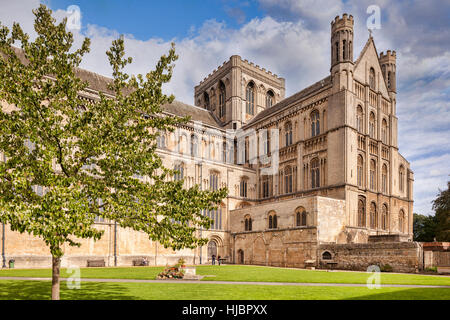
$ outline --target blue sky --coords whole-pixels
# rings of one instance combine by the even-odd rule
[[[26,32],[33,34],[33,15],[31,10],[43,2],[51,8],[58,19],[68,16],[67,8],[71,5],[77,5],[81,11],[81,30],[74,30],[75,44],[79,46],[84,36],[91,37],[91,51],[84,59],[81,67],[109,76],[111,72],[105,53],[112,41],[121,34],[125,35],[126,53],[135,60],[128,68],[129,73],[144,73],[153,68],[159,57],[167,51],[174,40],[179,57],[172,80],[165,88],[166,92],[175,94],[177,100],[193,104],[193,87],[232,55],[236,54],[265,68],[286,79],[286,96],[291,95],[328,75],[330,67],[330,22],[336,16],[346,12],[355,17],[354,44],[355,59],[368,39],[366,22],[369,16],[367,10],[370,5],[378,5],[381,15],[381,29],[374,30],[373,34],[378,52],[389,50],[397,51],[397,115],[399,119],[399,148],[401,153],[410,163],[415,175],[414,190],[414,211],[423,214],[432,214],[431,203],[440,188],[445,190],[450,171],[450,1],[434,0],[261,0],[238,1],[234,0],[174,1],[131,1],[1,0],[0,22],[10,26],[14,20],[19,22]]]
[[[82,10],[84,24],[96,24],[126,34],[132,34],[136,39],[145,40],[156,37],[166,40],[179,39],[192,35],[196,29],[200,28],[206,20],[214,19],[226,22],[229,27],[235,28],[255,17],[261,17],[263,14],[257,1],[196,0],[160,1],[141,1],[137,0],[121,1],[117,0],[109,1],[102,0],[94,1],[50,0],[46,2],[53,10],[64,9],[71,5],[78,5]]]

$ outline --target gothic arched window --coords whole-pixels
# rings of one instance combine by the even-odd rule
[[[359,104],[357,108],[356,120],[356,124],[358,132],[362,133],[364,132],[363,121],[363,110],[361,106]]]
[[[174,170],[177,171],[174,175],[174,180],[176,180],[176,181],[184,179],[184,165],[183,163],[179,163],[174,166]]]
[[[226,112],[226,92],[224,83],[221,81],[220,80],[219,87],[219,117],[221,117],[225,116]]]
[[[405,214],[402,208],[399,213],[399,232],[404,233],[405,233]]]
[[[381,224],[381,228],[384,230],[388,230],[389,220],[388,209],[386,204],[384,204],[382,208],[382,215],[381,220],[382,218]]]
[[[370,183],[370,189],[372,190],[376,190],[377,186],[376,177],[376,164],[375,160],[372,159],[370,162],[370,177],[369,175]]]
[[[245,231],[252,231],[252,220],[250,216],[248,214],[245,218]]]
[[[386,164],[383,164],[382,171],[382,191],[383,193],[387,193],[387,168]]]
[[[311,114],[310,119],[311,117],[311,136],[313,137],[320,134],[320,115],[318,111],[316,110],[314,110]]]
[[[277,216],[275,212],[273,211],[269,213],[269,229],[276,229],[277,227]]]
[[[218,190],[219,180],[219,174],[216,172],[210,172],[210,190],[212,191],[216,191]]]
[[[285,125],[285,146],[288,146],[292,144],[293,143],[293,139],[292,126],[291,122],[287,122]]]
[[[404,166],[402,164],[399,169],[399,190],[402,191],[404,190],[404,186],[405,174]]]
[[[375,139],[375,114],[372,112],[371,111],[369,118],[369,135],[370,137]]]
[[[255,107],[255,87],[253,82],[251,82],[247,85],[246,92],[246,113],[252,115],[254,115]]]
[[[296,211],[296,226],[307,226],[307,214],[304,208],[302,207],[298,207]]]
[[[271,108],[274,103],[274,94],[270,89],[268,92],[267,90],[266,97],[266,108]]]
[[[311,163],[311,184],[312,188],[316,188],[320,187],[320,172],[319,159],[315,158],[317,159],[312,160]]]
[[[387,144],[388,138],[388,128],[386,119],[384,119],[382,120],[381,133],[381,138],[383,143]]]
[[[157,147],[161,149],[165,149],[167,147],[166,140],[166,134],[164,133],[160,133],[160,134],[156,139],[157,143]]]
[[[357,166],[357,180],[358,186],[362,188],[364,185],[364,161],[362,156],[360,155],[358,155]]]
[[[358,201],[358,226],[360,227],[364,227],[366,226],[366,222],[365,203],[365,199],[362,197],[360,197]]]
[[[210,101],[208,93],[205,92],[204,94],[204,98],[205,106],[204,108],[209,110],[210,108]]]
[[[247,183],[248,179],[247,177],[243,177],[242,179],[241,177],[240,186],[240,196],[243,197],[247,197]]]
[[[369,77],[369,87],[373,90],[375,90],[375,72],[374,68],[370,68]]]
[[[292,168],[289,166],[287,166],[284,171],[285,177],[285,193],[292,193],[293,191],[293,182],[292,184],[293,179]]]
[[[372,202],[370,208],[370,228],[372,229],[376,229],[377,227],[377,222],[378,218],[377,213],[376,206],[374,202]]]
[[[196,135],[194,134],[192,134],[191,137],[190,152],[191,156],[195,157],[198,156],[198,139]]]

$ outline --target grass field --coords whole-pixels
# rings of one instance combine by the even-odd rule
[[[206,277],[201,281],[242,281],[277,282],[318,283],[346,283],[365,284],[370,274],[363,272],[343,272],[335,271],[329,272],[320,270],[291,269],[270,267],[230,265],[214,266],[207,265],[195,267],[198,275],[210,275],[214,277]],[[118,279],[144,279],[153,280],[164,267],[117,267],[115,268],[81,268],[81,278]],[[399,284],[422,285],[445,285],[450,286],[450,277],[409,274],[403,274],[381,273],[381,284]],[[51,269],[6,269],[0,271],[0,277],[6,277],[10,276],[19,277],[51,277]],[[69,277],[65,269],[61,269],[61,277]]]
[[[205,283],[194,284],[174,283],[169,281],[165,283],[118,283],[82,282],[79,290],[69,290],[65,282],[61,281],[61,299],[68,299],[137,300],[141,299],[184,300],[289,300],[293,299],[309,300],[324,299],[328,300],[343,299],[386,300],[406,300],[433,299],[450,300],[450,288],[397,288],[387,287],[371,290],[365,287],[338,287],[326,286],[320,287],[269,285],[215,284],[207,282],[212,280],[229,281],[285,282],[318,283],[354,283],[365,284],[369,274],[361,272],[334,272],[252,266],[223,265],[225,266],[197,266],[197,274],[211,275],[201,280]],[[50,299],[50,281],[4,280],[0,280],[0,299]],[[81,278],[122,279],[154,279],[163,268],[159,267],[120,267],[116,268],[81,268]],[[450,277],[407,274],[393,274],[381,273],[381,284],[441,285],[450,286]],[[51,269],[7,269],[0,271],[0,277],[51,277]],[[62,278],[70,276],[64,268],[61,273]]]
[[[81,284],[81,288],[77,290],[69,290],[64,282],[61,282],[61,299],[82,300],[198,300],[336,300],[354,299],[371,300],[424,300],[428,299],[439,300],[450,300],[450,289],[432,288],[414,288],[410,289],[400,288],[393,288],[369,289],[365,287],[321,287],[287,286],[241,285],[198,284],[154,283],[106,283],[86,282]],[[0,299],[19,300],[32,300],[36,299],[43,300],[50,299],[50,292],[51,282],[43,281],[1,280],[0,285]]]

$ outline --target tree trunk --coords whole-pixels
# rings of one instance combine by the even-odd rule
[[[56,256],[52,256],[52,300],[60,300],[60,268],[61,258]]]

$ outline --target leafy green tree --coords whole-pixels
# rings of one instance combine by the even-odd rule
[[[435,216],[428,216],[414,213],[413,218],[413,227],[414,241],[429,242],[434,241],[436,236],[436,232],[437,222]]]
[[[450,241],[450,181],[448,181],[447,190],[440,190],[436,198],[433,202],[433,210],[435,210],[435,214],[437,222],[436,237],[436,241]]]
[[[12,30],[0,25],[0,100],[14,109],[0,112],[0,150],[7,158],[0,165],[0,221],[9,224],[13,231],[25,232],[44,239],[52,256],[52,299],[59,299],[59,276],[63,245],[80,246],[80,238],[100,239],[102,234],[93,224],[96,216],[115,221],[121,226],[148,233],[149,238],[173,249],[190,248],[205,244],[206,240],[196,236],[197,227],[209,228],[211,220],[201,214],[201,209],[214,209],[227,194],[227,190],[203,191],[197,186],[184,190],[183,182],[166,179],[175,172],[165,168],[156,152],[156,137],[162,130],[173,130],[175,125],[186,122],[187,118],[169,117],[162,114],[161,105],[172,101],[174,97],[162,94],[162,85],[171,79],[174,62],[177,58],[173,45],[167,54],[161,57],[155,69],[144,75],[130,77],[122,69],[133,60],[124,58],[124,42],[122,38],[115,40],[107,54],[113,73],[113,79],[108,87],[116,94],[114,98],[101,93],[96,101],[88,103],[78,95],[89,85],[76,76],[76,69],[89,49],[90,41],[86,37],[79,50],[72,49],[74,35],[66,30],[66,19],[57,25],[51,10],[42,5],[34,11],[37,37],[32,42],[18,24],[14,24]],[[20,50],[13,46],[20,42]]]

